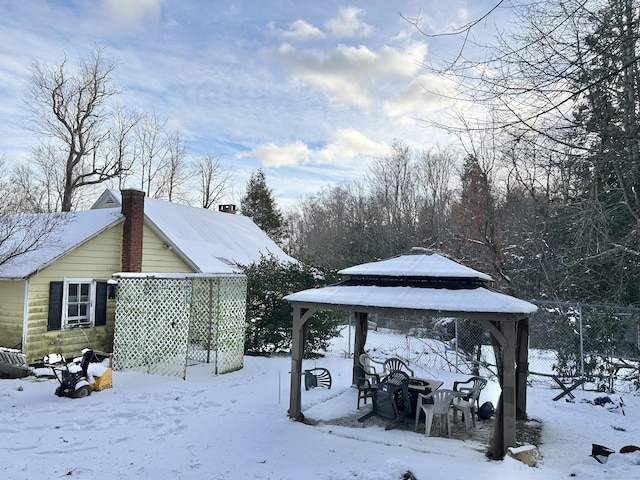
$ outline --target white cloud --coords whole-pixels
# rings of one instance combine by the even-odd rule
[[[341,7],[337,17],[329,20],[325,24],[326,29],[335,36],[341,38],[365,38],[370,36],[373,32],[372,26],[362,21],[359,17],[366,12],[362,9],[354,7]]]
[[[256,157],[264,167],[286,167],[312,164],[317,165],[338,165],[344,167],[351,162],[384,154],[388,149],[388,145],[376,142],[352,128],[338,130],[333,133],[324,147],[313,150],[300,140],[292,143],[279,146],[274,143],[268,143],[252,150],[251,152],[241,154],[240,157]]]
[[[353,128],[340,129],[333,133],[328,144],[314,155],[317,163],[334,164],[342,163],[364,157],[372,157],[384,154],[388,149],[388,145],[374,141]]]
[[[102,4],[103,18],[114,27],[122,29],[141,29],[150,24],[157,24],[161,17],[161,9],[163,0],[129,0],[125,1],[119,0],[102,0]]]
[[[317,87],[330,99],[366,108],[378,101],[405,89],[407,84],[421,69],[419,62],[423,61],[427,53],[427,45],[421,41],[407,45],[401,50],[387,45],[376,51],[362,45],[358,46],[340,45],[327,55],[311,51],[299,51],[288,44],[283,44],[278,51],[278,55],[290,67],[292,77],[295,81]]]
[[[415,118],[423,118],[427,116],[431,113],[441,109],[453,106],[454,100],[446,100],[453,98],[456,84],[442,76],[429,74],[418,77],[413,81],[406,88],[384,102],[384,111],[386,115],[405,123],[415,123]]]
[[[268,26],[269,31],[279,36],[288,40],[301,41],[307,41],[325,38],[325,34],[319,29],[306,21],[300,19],[293,22],[290,26],[288,30],[277,29],[272,21]]]
[[[457,14],[459,21],[461,25],[466,25],[469,21],[469,12],[466,6],[460,6],[457,10]]]
[[[326,32],[337,38],[366,38],[371,36],[373,32],[373,27],[358,18],[366,12],[362,9],[354,7],[341,7],[338,13],[338,16],[325,22]],[[302,19],[298,19],[290,24],[288,29],[277,28],[274,22],[268,23],[268,30],[273,34],[289,41],[306,41],[322,39],[326,38],[326,33],[317,27]]]
[[[257,157],[262,165],[266,167],[277,167],[292,166],[309,163],[311,152],[307,146],[302,141],[297,141],[283,146],[278,146],[271,142],[252,150],[251,152],[241,155],[241,157],[250,156]]]

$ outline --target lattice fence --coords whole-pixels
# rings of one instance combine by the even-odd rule
[[[216,374],[237,370],[243,367],[245,311],[246,307],[246,278],[240,275],[232,276],[176,275],[168,274],[121,275],[118,280],[114,337],[113,365],[115,370],[137,370],[145,373],[186,377],[187,366],[199,363],[212,363]]]

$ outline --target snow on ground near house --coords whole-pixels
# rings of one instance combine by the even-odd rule
[[[576,403],[552,400],[559,390],[529,389],[528,416],[543,422],[541,465],[533,469],[509,457],[502,461],[487,460],[482,443],[426,436],[409,430],[394,429],[386,431],[373,422],[353,428],[334,424],[328,420],[355,413],[357,391],[351,387],[352,360],[333,355],[316,360],[305,360],[303,368],[326,367],[332,372],[333,388],[302,391],[303,412],[317,425],[306,425],[288,420],[290,358],[246,358],[243,370],[214,377],[210,365],[190,366],[186,380],[128,372],[114,372],[112,389],[96,392],[84,399],[57,398],[53,393],[58,383],[53,379],[0,380],[0,477],[7,479],[54,479],[67,476],[80,479],[252,479],[399,480],[408,469],[420,480],[434,478],[492,480],[498,478],[539,479],[640,479],[640,452],[611,455],[604,465],[589,456],[594,442],[618,451],[623,445],[640,444],[640,397],[629,394],[622,395],[626,408],[612,411],[588,402],[600,394],[576,391]],[[415,373],[442,380],[450,387],[452,381],[468,378],[448,372],[430,370]],[[498,387],[490,382],[480,399],[497,402]],[[614,394],[609,397],[618,403],[620,395]]]

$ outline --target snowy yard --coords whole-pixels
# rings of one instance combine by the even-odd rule
[[[528,416],[542,423],[541,464],[533,469],[515,460],[489,461],[484,454],[484,445],[478,441],[430,437],[405,429],[385,430],[374,422],[350,426],[339,420],[356,414],[356,390],[351,387],[351,360],[334,354],[321,359],[304,361],[303,368],[327,367],[333,375],[333,388],[302,391],[303,412],[315,425],[292,422],[288,417],[290,358],[246,358],[243,370],[214,377],[208,364],[188,368],[187,380],[128,372],[114,372],[112,389],[96,392],[84,399],[57,398],[53,393],[58,383],[52,379],[0,380],[0,410],[1,414],[0,475],[6,479],[52,479],[64,477],[94,479],[277,479],[384,480],[399,479],[409,470],[420,480],[434,478],[492,480],[499,478],[540,479],[640,479],[640,452],[610,455],[607,464],[598,464],[590,455],[593,442],[617,450],[628,444],[640,444],[640,396],[623,394],[624,408],[609,409],[587,402],[602,394],[577,390],[575,403],[551,401],[559,390],[529,389]],[[434,369],[415,374],[444,381],[446,386],[468,377]],[[480,400],[497,403],[499,391],[495,383],[489,383]],[[618,404],[621,397],[615,393],[609,397]]]

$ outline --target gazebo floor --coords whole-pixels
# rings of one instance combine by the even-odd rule
[[[459,440],[471,440],[486,443],[490,437],[494,422],[493,418],[485,421],[476,421],[476,425],[467,432],[462,421],[458,418],[458,422],[454,422],[451,418],[451,438]],[[322,423],[324,424],[355,428],[365,428],[369,426],[373,426],[386,427],[390,421],[384,418],[374,416],[363,422],[358,422],[358,418],[366,414],[371,409],[365,406],[352,414],[342,417],[329,420],[323,420]],[[392,427],[394,429],[410,431],[414,431],[414,417],[404,419],[395,423]],[[434,420],[431,436],[441,436],[438,420]],[[416,434],[424,434],[424,422],[421,419]],[[305,423],[318,423],[317,421],[310,420]]]
[[[457,422],[451,421],[451,438],[456,440],[473,442],[485,447],[489,445],[495,421],[493,417],[488,420],[476,420],[476,425],[471,427],[469,431],[466,431],[464,424],[459,417]],[[361,423],[358,419],[369,411],[371,407],[365,406],[352,414],[342,417],[329,420],[324,420],[320,423],[328,425],[334,425],[353,428],[364,428],[372,426],[385,427],[389,424],[389,420],[374,416]],[[517,440],[519,445],[534,445],[539,446],[542,428],[542,424],[534,419],[526,421],[517,421]],[[392,428],[395,429],[413,432],[417,435],[424,435],[424,421],[420,421],[417,432],[414,428],[414,418],[407,418],[394,424]],[[434,437],[441,437],[445,436],[440,430],[439,422],[435,420],[430,434]],[[307,419],[306,423],[315,424],[319,422]]]

